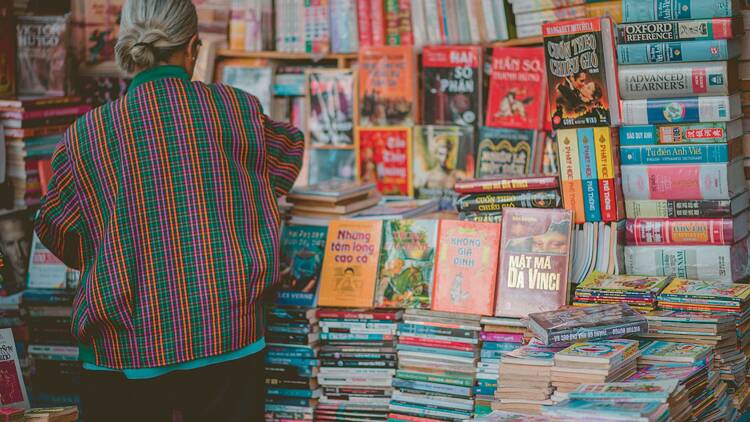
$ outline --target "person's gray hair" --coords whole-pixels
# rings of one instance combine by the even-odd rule
[[[148,69],[156,66],[170,57],[181,48],[185,46],[198,31],[198,21],[196,9],[191,0],[128,0],[123,4],[119,37],[115,49],[116,60],[119,66],[128,73],[132,73],[137,69]]]

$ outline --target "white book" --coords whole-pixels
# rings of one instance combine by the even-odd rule
[[[20,366],[14,337],[11,329],[8,328],[4,329],[0,329],[0,374],[3,375],[0,387],[0,406],[5,407],[16,407],[25,409],[29,409],[29,402]]]

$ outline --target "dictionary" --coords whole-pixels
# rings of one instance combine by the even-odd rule
[[[623,124],[630,125],[712,122],[729,122],[742,116],[741,98],[739,94],[728,96],[691,97],[670,99],[650,99],[622,100]]]
[[[707,19],[654,22],[624,23],[617,26],[617,38],[618,44],[638,43],[664,41],[712,40],[731,39],[740,36],[744,33],[741,19],[721,18]]]
[[[747,187],[745,181],[742,160],[736,160],[730,163],[696,164],[635,165],[622,166],[622,183],[625,200],[670,200],[674,199],[693,200],[727,200],[745,191]]]
[[[655,63],[675,63],[729,60],[740,56],[742,46],[740,40],[721,40],[676,41],[670,42],[653,42],[633,44],[618,44],[618,63],[622,65],[631,65]]]
[[[642,218],[628,219],[626,223],[626,242],[631,245],[731,245],[748,235],[748,214],[745,212],[733,218],[721,218],[717,219],[703,218],[668,219],[658,218]]]
[[[649,276],[671,276],[694,279],[730,282],[738,281],[745,277],[748,264],[748,250],[747,243],[744,239],[732,245],[701,246],[689,245],[649,246],[637,246],[629,245],[625,247],[625,264],[627,273]]]
[[[684,124],[662,125],[658,126],[650,125],[626,126],[620,128],[620,146],[670,144],[699,144],[726,143],[743,136],[743,126],[741,118],[728,122],[690,123]]]
[[[495,316],[522,318],[533,312],[543,312],[557,309],[565,304],[568,296],[568,280],[573,219],[572,212],[568,210],[555,210],[521,209],[505,209],[502,224],[502,242],[500,254],[500,267],[498,277],[497,305],[495,309]]]
[[[749,203],[748,192],[745,191],[729,200],[625,200],[626,215],[630,218],[689,218],[693,217],[714,218],[729,218],[738,214],[748,209]]]
[[[619,82],[621,98],[625,100],[633,100],[653,98],[667,98],[691,96],[719,96],[731,94],[737,89],[739,80],[737,62],[733,61],[723,61],[719,62],[703,62],[663,65],[665,64],[631,65],[624,65],[619,67]]]
[[[685,19],[701,19],[723,17],[731,17],[737,14],[740,2],[735,0],[622,0],[623,22],[671,21]]]
[[[737,138],[727,143],[706,144],[656,145],[643,145],[621,146],[621,162],[622,166],[645,164],[676,164],[699,163],[725,163],[731,161],[743,155],[741,138]]]

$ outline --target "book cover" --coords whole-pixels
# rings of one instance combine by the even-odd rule
[[[619,156],[617,149],[619,142],[616,129],[604,128],[594,128],[594,136],[596,143],[596,163],[602,221],[607,222],[611,222],[620,221],[625,215],[623,201],[623,193],[621,185],[621,178]]]
[[[560,208],[562,204],[562,199],[557,189],[541,190],[533,191],[488,193],[472,194],[460,197],[456,202],[456,207],[459,212],[466,213],[478,212],[485,213],[501,212],[506,208],[538,208],[547,209]]]
[[[648,42],[669,41],[710,40],[731,39],[738,35],[743,33],[739,20],[728,18],[706,19],[654,22],[624,23],[617,26],[617,44],[642,43]]]
[[[310,164],[308,170],[308,183],[313,184],[333,179],[355,180],[356,176],[356,154],[354,150],[346,149],[313,149],[310,153]]]
[[[500,224],[467,222],[448,220],[441,220],[439,226],[438,245],[434,289],[432,299],[432,309],[440,311],[487,315],[493,314],[495,285],[496,284],[501,228]]]
[[[316,303],[316,299],[326,242],[327,228],[315,226],[301,226],[289,225],[284,228],[280,248],[281,253],[280,262],[280,284],[276,299],[276,304],[284,306],[291,306],[314,307]]]
[[[621,146],[671,144],[703,144],[726,143],[743,135],[742,120],[738,119],[730,122],[692,123],[669,125],[653,126],[654,125],[625,126],[620,128],[620,134]]]
[[[542,410],[542,414],[547,417],[557,419],[575,419],[602,418],[606,420],[644,420],[666,414],[667,406],[656,399],[655,401],[639,402],[631,402],[613,399],[611,400],[585,400],[569,399],[555,406],[543,406]]]
[[[580,386],[574,391],[568,394],[570,399],[591,400],[616,399],[627,401],[638,401],[638,399],[649,399],[660,402],[666,401],[677,388],[679,384],[679,380],[660,380],[655,381],[620,382],[597,384],[584,384]]]
[[[621,303],[619,304],[597,305],[585,307],[569,307],[551,311],[529,314],[529,327],[546,345],[559,344],[565,344],[569,345],[581,340],[595,340],[611,338],[620,338],[626,334],[635,334],[647,331],[647,321],[640,313],[627,305]]]
[[[732,17],[738,9],[739,0],[716,0],[712,1],[702,0],[622,0],[623,20],[626,22],[671,21],[685,19],[701,19],[721,17]]]
[[[728,122],[741,117],[742,113],[741,99],[739,94],[728,96],[675,98],[669,99],[654,99],[622,100],[623,120],[624,125],[640,125],[686,123],[717,122]]]
[[[353,53],[357,51],[359,47],[358,36],[358,26],[353,23],[358,23],[356,0],[329,0],[330,7],[329,12],[331,19],[330,31],[331,41],[331,49],[333,53]]]
[[[384,238],[375,296],[375,306],[387,308],[430,308],[432,293],[435,253],[437,244],[438,220],[390,220],[385,222]]]
[[[261,67],[249,65],[244,65],[239,62],[235,64],[228,64],[223,67],[222,78],[222,83],[229,85],[253,95],[257,97],[262,107],[265,112],[270,112],[271,108],[272,93],[271,89],[273,85],[273,67]]]
[[[375,183],[379,191],[385,195],[392,196],[411,197],[413,192],[411,163],[412,159],[411,128],[401,127],[391,127],[387,128],[357,128],[356,132],[358,149],[357,150],[358,180],[365,183],[371,182]]]
[[[17,40],[15,26],[15,19],[13,13],[13,0],[1,0],[0,5],[0,98],[13,96],[16,92],[16,46]]]
[[[566,303],[568,295],[568,280],[573,219],[572,212],[568,210],[548,210],[509,208],[503,211],[502,232],[502,243],[500,251],[500,267],[498,279],[497,305],[494,315],[506,317],[524,317],[530,313],[549,311],[558,309]]]
[[[334,220],[329,223],[320,282],[318,306],[347,307],[371,307],[373,303],[382,238],[382,221],[362,221]]]
[[[634,165],[622,166],[622,185],[625,198],[632,200],[676,200],[728,200],[743,192],[747,189],[743,171],[742,160],[736,160],[730,163],[692,164]]]
[[[529,47],[508,48],[497,47],[493,49],[489,80],[486,126],[522,129],[539,130],[543,128],[544,111],[547,100],[546,74],[544,58],[544,49],[540,47],[529,48]]]
[[[31,247],[27,277],[27,288],[54,289],[66,289],[68,286],[68,270],[66,266],[45,247],[34,233]]]
[[[712,348],[708,346],[694,344],[658,341],[654,341],[642,349],[640,359],[652,361],[677,362],[696,363],[712,352]]]
[[[304,29],[304,52],[312,54],[327,54],[330,50],[330,37],[329,0],[309,0],[304,2],[304,17],[303,21]]]
[[[651,276],[659,276],[663,275],[694,279],[734,282],[746,277],[748,265],[748,249],[746,241],[742,240],[733,245],[712,245],[708,246],[682,245],[652,246],[637,246],[629,245],[625,247],[624,254],[626,272],[632,274],[641,274]]]
[[[456,126],[415,126],[414,131],[414,150],[413,169],[414,189],[416,198],[438,198],[445,199],[450,202],[454,196],[453,188],[456,182],[472,177],[474,173],[474,150],[473,128]]]
[[[4,407],[16,407],[24,409],[29,409],[29,403],[17,352],[15,342],[11,328],[0,329],[0,380],[0,404]]]
[[[650,381],[666,379],[688,380],[695,374],[703,369],[698,366],[668,366],[653,365],[641,368],[637,372],[625,381]]]
[[[625,201],[626,213],[629,218],[728,218],[736,215],[748,208],[748,195],[746,191],[730,200],[631,200]]]
[[[578,149],[578,132],[574,129],[557,131],[558,155],[560,171],[560,181],[564,207],[573,211],[576,224],[585,222],[585,215],[583,189],[581,174],[580,157]]]
[[[625,100],[632,100],[654,98],[668,98],[690,96],[714,96],[727,95],[735,91],[739,80],[737,62],[705,62],[674,64],[623,65],[619,67],[619,82],[621,98]]]
[[[666,286],[672,281],[672,277],[662,276],[653,277],[626,275],[613,275],[600,272],[594,271],[579,284],[576,289],[576,295],[580,292],[584,293],[600,291],[603,292],[624,292],[628,294],[633,294],[656,295]]]
[[[646,218],[628,219],[626,223],[626,240],[629,245],[668,245],[672,244],[693,245],[731,245],[748,235],[748,215],[743,213],[732,219],[727,218],[723,219],[692,218],[680,219],[652,219]]]
[[[17,89],[19,95],[63,96],[69,93],[71,89],[70,72],[70,61],[68,57],[69,43],[69,17],[65,16],[18,16],[17,21]]]
[[[536,142],[536,132],[532,130],[497,128],[481,126],[479,132],[479,136],[476,148],[476,177],[481,178],[493,176],[521,176],[531,173],[532,159]]]
[[[360,116],[360,125],[364,127],[381,126],[412,126],[417,119],[416,90],[416,66],[414,54],[411,47],[407,46],[398,47],[391,46],[387,47],[368,47],[360,49],[358,63],[359,67],[358,84]]]
[[[619,120],[616,87],[611,88],[616,78],[614,63],[607,63],[607,59],[614,59],[614,43],[611,32],[611,20],[607,18],[592,18],[573,21],[565,21],[544,23],[543,30],[547,75],[549,90],[548,97],[550,117],[554,129],[566,129],[579,127],[606,126],[616,125]]]
[[[369,47],[373,45],[373,34],[370,4],[369,0],[356,0],[357,13],[358,39],[360,47]]]
[[[723,163],[729,162],[743,155],[741,139],[737,138],[727,143],[704,144],[642,145],[620,146],[621,165],[658,164]]]
[[[600,201],[599,180],[597,162],[597,147],[593,128],[578,129],[578,150],[580,157],[580,167],[584,200],[584,207],[585,217],[587,222],[595,222],[602,221],[602,208]]]
[[[306,126],[312,147],[349,147],[353,145],[354,137],[354,70],[332,70],[312,69],[307,71],[307,87],[306,91],[309,115]]]
[[[425,46],[422,53],[423,100],[422,98],[424,124],[445,125],[476,126],[482,114],[482,48],[477,46]]]
[[[750,299],[750,285],[727,282],[700,280],[680,278],[675,278],[661,292],[660,299],[667,300],[674,297],[705,299],[712,299],[741,302],[744,302]]]
[[[730,60],[739,56],[741,52],[741,44],[735,40],[699,40],[695,41],[654,42],[633,44],[618,44],[618,63],[625,65],[631,65],[657,63],[675,63]]]
[[[637,355],[639,342],[636,340],[616,339],[592,342],[588,341],[574,344],[566,348],[555,354],[555,359],[556,363],[573,361],[582,362],[605,362],[611,365],[615,365],[623,362]]]
[[[457,193],[462,194],[487,193],[513,191],[524,191],[554,189],[559,187],[558,176],[535,175],[517,177],[513,176],[507,177],[492,177],[460,181],[455,184],[454,188]]]

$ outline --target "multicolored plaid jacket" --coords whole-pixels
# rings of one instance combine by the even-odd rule
[[[183,69],[167,66],[151,70],[162,77],[139,84],[137,77],[127,95],[82,117],[68,130],[53,157],[53,176],[37,217],[36,230],[42,242],[68,265],[81,270],[81,284],[73,308],[73,335],[85,345],[92,346],[96,365],[117,369],[159,367],[219,355],[244,347],[263,337],[261,295],[277,279],[280,218],[276,200],[290,189],[301,167],[304,143],[302,134],[294,128],[268,119],[256,98],[232,87],[191,82]]]

